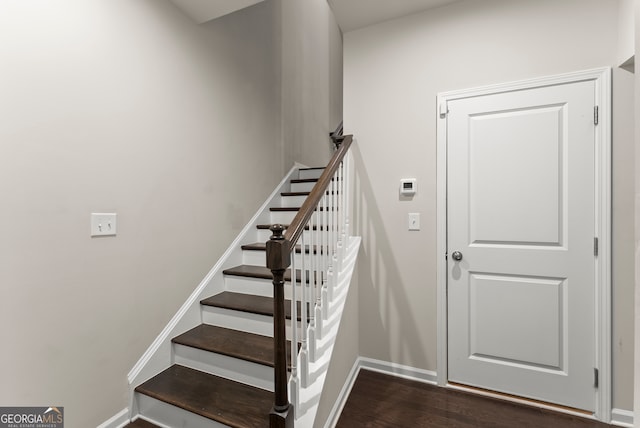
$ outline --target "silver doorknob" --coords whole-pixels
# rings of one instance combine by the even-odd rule
[[[454,251],[452,254],[452,256],[453,260],[457,261],[461,261],[463,257],[462,253],[458,251]]]

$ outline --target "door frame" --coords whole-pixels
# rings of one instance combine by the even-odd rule
[[[598,108],[598,123],[595,129],[595,201],[596,205],[594,235],[599,241],[598,256],[595,260],[595,317],[596,325],[595,352],[596,366],[599,372],[599,386],[596,391],[595,418],[607,423],[611,421],[612,381],[611,359],[612,321],[611,298],[611,121],[611,68],[599,68],[507,83],[439,93],[437,99],[437,250],[437,383],[441,386],[448,386],[447,297],[447,117],[447,101],[511,91],[537,88],[584,81],[595,81],[595,104]]]

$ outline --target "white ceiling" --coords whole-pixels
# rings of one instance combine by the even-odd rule
[[[172,2],[186,14],[199,24],[203,23],[208,21],[244,8],[263,1],[264,0],[169,0]]]
[[[377,23],[448,4],[458,0],[327,0],[331,7],[342,31],[346,32]],[[200,24],[265,0],[169,0],[195,21]],[[305,0],[292,0],[296,1],[307,1]]]
[[[343,32],[346,32],[391,19],[397,18],[421,11],[451,3],[459,0],[327,0],[331,6],[337,21]]]

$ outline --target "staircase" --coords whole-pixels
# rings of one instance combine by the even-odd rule
[[[255,217],[250,229],[244,233],[239,251],[232,251],[226,255],[227,264],[233,261],[241,262],[211,273],[205,280],[196,294],[199,305],[185,305],[171,326],[163,332],[165,340],[157,339],[143,359],[145,363],[129,378],[133,386],[136,379],[146,379],[134,388],[130,427],[269,427],[269,412],[274,404],[273,275],[266,265],[265,243],[271,237],[271,224],[290,224],[324,168],[302,168],[291,173],[287,185],[281,185],[279,194],[268,203],[265,211]],[[317,365],[313,379],[322,383],[332,348],[332,343],[314,355],[317,362],[322,356],[326,361]],[[302,256],[309,257],[322,253],[318,245],[298,245],[292,253],[294,259]],[[339,318],[326,323],[324,340],[330,339],[337,329]],[[291,302],[286,300],[287,338],[292,337]],[[290,268],[285,274],[285,297],[290,299],[293,292],[290,281],[292,274]],[[297,270],[295,287],[302,288],[300,280],[309,281],[310,275]],[[318,397],[305,400],[317,404],[323,386],[306,388]],[[300,420],[313,405],[296,408],[296,418]],[[293,326],[303,325],[299,301]],[[307,227],[305,234],[313,230],[325,233],[323,225],[318,223]],[[291,342],[287,346],[287,364],[291,370]],[[304,392],[299,389],[290,392],[299,401]],[[151,378],[148,373],[154,367],[161,367]],[[216,292],[202,298],[204,292],[210,289]],[[184,325],[198,324],[185,330]]]

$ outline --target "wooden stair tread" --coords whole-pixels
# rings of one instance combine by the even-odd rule
[[[241,265],[223,270],[223,275],[246,277],[251,278],[273,280],[273,278],[271,270],[263,266],[247,265]],[[291,281],[291,269],[287,269],[285,272],[284,279],[287,283]],[[299,284],[301,280],[301,271],[296,269],[296,280]],[[309,278],[307,274],[307,283]]]
[[[281,196],[287,197],[288,196],[307,196],[311,193],[308,191],[304,192],[281,192]]]
[[[200,303],[205,306],[215,307],[243,312],[253,313],[258,315],[273,316],[273,301],[272,297],[252,295],[227,291],[223,292],[202,300]],[[291,320],[291,300],[285,300],[285,317]],[[301,311],[300,302],[298,302],[298,320],[301,320]]]
[[[300,207],[271,207],[270,210],[272,212],[292,212],[299,211],[300,209]]]
[[[309,167],[299,168],[299,171],[319,170],[323,170],[326,168],[323,166],[319,167]]]
[[[271,392],[178,365],[174,365],[137,387],[135,391],[178,407],[204,417],[235,428],[258,427],[268,426],[269,413],[273,402],[273,396]]]
[[[263,365],[273,367],[274,349],[274,338],[241,331],[234,330],[212,325],[202,324],[172,339],[172,342],[206,351],[244,360]],[[287,358],[290,362],[290,342],[287,343]]]
[[[266,251],[266,243],[258,242],[257,243],[247,244],[241,246],[241,250],[252,251]],[[301,245],[296,245],[295,249],[296,253],[301,253],[302,249]],[[305,244],[305,254],[309,254],[310,250],[310,246]],[[314,254],[318,252],[318,246],[314,244],[313,249]]]
[[[259,230],[270,230],[271,226],[273,226],[273,224],[260,224],[255,227]],[[312,230],[318,230],[318,228],[322,231],[328,229],[323,226],[320,226],[314,225]],[[306,224],[305,229],[306,230],[310,230],[310,226]],[[285,230],[289,227],[289,224],[282,225],[284,226]]]
[[[244,294],[226,291],[220,293],[200,301],[202,305],[253,313],[261,315],[273,316],[273,299],[270,297]]]
[[[281,192],[281,196],[307,196],[311,193],[308,191],[304,192]],[[327,195],[331,194],[335,194],[338,192],[334,191],[332,192],[328,190],[326,192]]]
[[[140,418],[139,418],[134,421],[126,425],[124,428],[160,428],[160,427],[152,423]]]
[[[292,179],[291,178],[290,183],[310,183],[319,181],[319,178],[307,178],[305,179]],[[331,179],[331,181],[335,181],[336,179],[335,177]]]
[[[262,279],[273,280],[272,271],[265,267],[260,266],[248,265],[241,265],[235,267],[223,270],[223,274],[227,275],[248,277]],[[290,274],[288,271],[289,275],[290,280]],[[287,274],[285,274],[286,279]]]
[[[300,207],[271,207],[269,210],[272,212],[295,212],[300,210]],[[332,211],[335,209],[331,209],[324,207],[316,207],[315,211]]]

